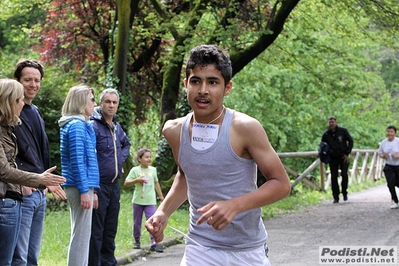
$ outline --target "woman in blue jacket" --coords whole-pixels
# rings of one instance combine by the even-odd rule
[[[69,91],[62,108],[62,116],[59,121],[60,131],[60,147],[62,174],[67,180],[63,185],[68,198],[70,207],[71,225],[71,236],[68,251],[68,265],[75,266],[84,265],[88,265],[88,258],[92,218],[92,209],[99,206],[93,206],[93,193],[94,189],[99,187],[99,174],[96,150],[96,140],[94,131],[91,123],[89,123],[89,116],[91,116],[96,105],[94,97],[94,93],[93,89],[86,85],[79,85],[71,88]]]

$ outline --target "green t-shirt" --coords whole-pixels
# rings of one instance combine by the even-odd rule
[[[158,182],[157,171],[156,167],[150,166],[147,168],[141,168],[141,166],[136,166],[131,169],[126,179],[127,180],[133,180],[139,178],[143,175],[148,178],[148,182],[146,184],[136,183],[135,184],[133,195],[132,203],[142,205],[156,205],[155,182]]]

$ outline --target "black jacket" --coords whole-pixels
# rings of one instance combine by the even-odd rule
[[[31,104],[30,103],[30,107],[25,105],[21,112],[20,117],[21,121],[21,125],[15,127],[15,133],[17,140],[18,149],[18,153],[16,158],[16,162],[19,169],[31,172],[37,173],[41,173],[50,168],[50,151],[48,139],[45,130],[45,125],[43,120],[38,109],[35,105]],[[33,132],[32,126],[30,122],[26,113],[28,111],[27,108],[32,108],[33,112],[37,115],[41,132],[40,136],[35,136]]]
[[[337,131],[333,132],[329,129],[327,129],[324,133],[322,137],[322,141],[326,142],[330,147],[330,153],[332,157],[341,157],[344,155],[348,155],[351,153],[353,146],[353,140],[347,129],[343,127],[337,126],[336,125],[336,130]]]

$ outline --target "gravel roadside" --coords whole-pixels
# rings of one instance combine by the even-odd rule
[[[273,266],[310,266],[319,265],[319,246],[399,246],[399,209],[390,210],[390,195],[388,189],[384,184],[360,192],[349,194],[349,201],[333,204],[329,201],[319,205],[310,207],[296,213],[280,215],[266,220],[265,224],[269,237],[268,243],[269,247],[269,257]],[[147,253],[143,251],[135,251],[128,256],[137,260],[129,263],[126,258],[122,258],[119,265],[137,266],[141,265],[156,266],[166,266],[179,265],[184,251],[184,245],[172,240],[168,240],[163,243],[166,247],[163,253]]]

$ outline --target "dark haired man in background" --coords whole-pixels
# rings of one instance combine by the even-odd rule
[[[344,201],[348,199],[347,195],[348,179],[349,159],[353,146],[353,140],[347,129],[343,127],[338,126],[336,117],[330,116],[328,119],[328,129],[323,133],[322,137],[322,141],[327,143],[330,147],[330,151],[331,159],[329,163],[331,175],[331,182],[332,192],[334,199],[333,203],[338,203],[340,191],[338,183],[338,172],[340,168],[342,180],[341,185],[342,193]]]
[[[90,117],[96,136],[96,145],[100,176],[100,189],[95,190],[94,201],[99,207],[93,210],[92,223],[92,230],[90,242],[89,257],[89,266],[117,266],[117,261],[114,254],[115,250],[115,239],[117,232],[118,222],[118,218],[120,207],[120,187],[119,180],[123,173],[122,164],[128,157],[131,144],[129,139],[120,125],[117,121],[117,112],[120,100],[119,94],[117,90],[109,87],[101,92],[99,106],[95,108],[93,115]]]

